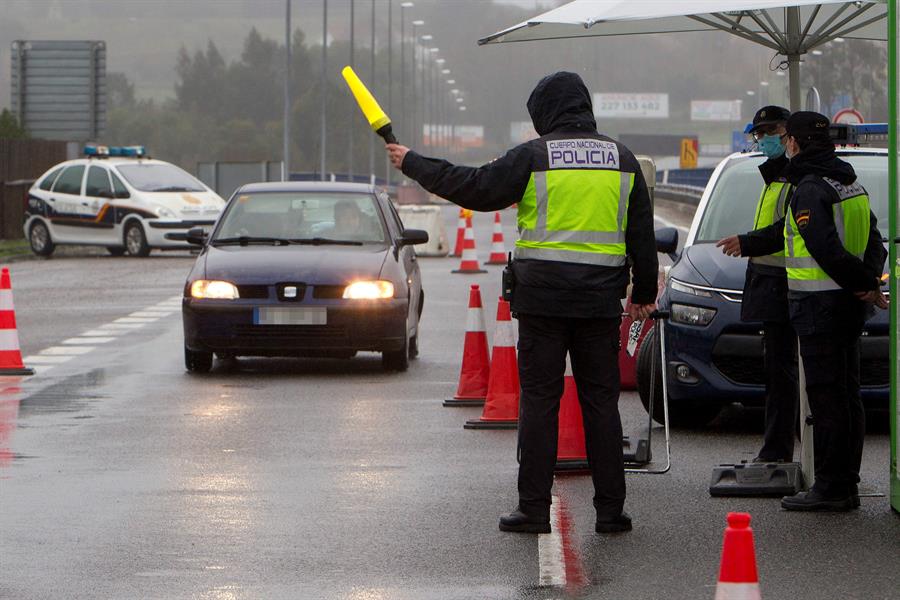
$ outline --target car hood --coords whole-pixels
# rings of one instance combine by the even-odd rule
[[[143,198],[150,203],[168,208],[184,218],[195,218],[202,217],[216,219],[226,204],[215,192],[142,192]]]
[[[682,258],[672,269],[670,273],[672,277],[690,283],[724,289],[741,291],[744,286],[747,259],[730,257],[722,253],[722,250],[711,243],[690,245],[684,249]]]
[[[352,246],[250,246],[206,247],[201,258],[204,262],[203,277],[207,279],[220,279],[246,285],[261,285],[289,281],[300,282],[312,285],[336,285],[345,284],[355,279],[378,278],[390,247],[379,245]]]

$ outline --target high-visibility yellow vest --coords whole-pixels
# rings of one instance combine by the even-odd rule
[[[625,233],[629,199],[635,180],[635,173],[620,171],[617,144],[602,140],[601,139],[548,140],[548,170],[533,171],[518,207],[517,221],[519,234],[514,253],[515,258],[546,260],[617,267],[626,265]]]
[[[862,259],[867,246],[870,227],[870,209],[868,196],[864,188],[858,183],[845,186],[829,178],[823,178],[838,194],[841,201],[833,205],[833,211],[835,226],[843,246],[849,253]],[[814,292],[837,290],[842,289],[819,265],[810,254],[803,238],[799,233],[798,221],[789,205],[785,223],[785,243],[788,286],[791,291]]]
[[[790,183],[779,181],[773,181],[764,188],[758,203],[754,221],[754,230],[767,227],[775,223],[784,217],[787,202],[793,187]],[[785,268],[785,252],[783,248],[779,251],[769,255],[750,258],[750,262],[759,265],[763,265]]]

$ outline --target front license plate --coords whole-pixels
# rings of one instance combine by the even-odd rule
[[[254,325],[323,325],[327,324],[327,309],[324,307],[309,307],[305,308],[285,307],[256,307],[254,310]]]

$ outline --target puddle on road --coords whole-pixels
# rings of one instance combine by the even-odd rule
[[[21,401],[19,412],[20,417],[42,414],[81,412],[89,408],[98,401],[110,398],[106,395],[98,394],[92,391],[105,383],[106,377],[104,369],[95,369],[87,373],[68,377],[64,380],[39,390],[29,395],[27,391]],[[76,418],[90,418],[88,415]]]

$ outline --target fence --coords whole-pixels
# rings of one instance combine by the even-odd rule
[[[57,141],[0,139],[0,239],[19,239],[23,237],[24,210],[26,193],[34,180],[55,164],[65,161],[68,155],[66,142]]]

